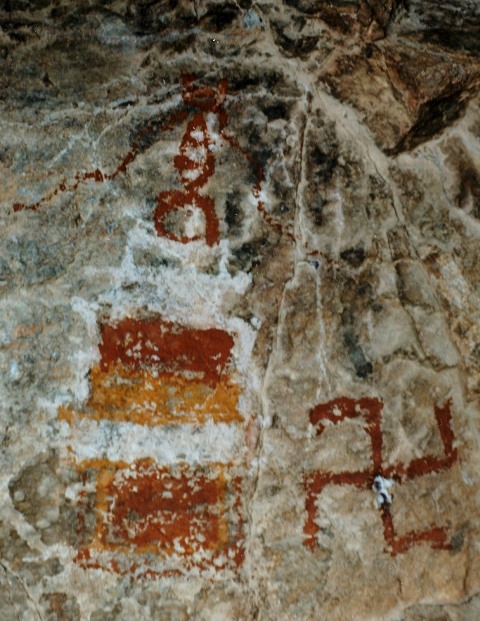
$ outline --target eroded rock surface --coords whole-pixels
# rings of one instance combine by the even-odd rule
[[[340,0],[96,2],[6,0],[0,4],[0,308],[1,507],[0,514],[0,619],[83,621],[183,620],[476,621],[480,616],[480,459],[479,454],[480,334],[480,6],[478,2]]]

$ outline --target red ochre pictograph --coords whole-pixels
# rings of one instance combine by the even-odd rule
[[[194,87],[195,75],[183,75],[182,80],[184,102],[197,109],[188,124],[179,148],[179,152],[174,159],[174,164],[184,187],[184,191],[174,190],[161,192],[157,197],[157,205],[154,218],[156,230],[158,234],[182,243],[186,243],[200,239],[200,235],[180,235],[169,230],[165,224],[168,215],[176,211],[182,211],[187,219],[195,208],[200,209],[205,220],[205,240],[210,247],[219,241],[219,224],[212,198],[200,192],[215,171],[215,158],[212,150],[213,142],[208,130],[206,114],[210,113],[216,116],[218,125],[218,134],[245,158],[255,171],[256,181],[252,191],[257,200],[257,209],[268,224],[279,232],[283,232],[283,226],[267,213],[263,201],[258,199],[264,175],[263,168],[252,154],[245,151],[234,138],[225,131],[228,118],[223,104],[228,90],[228,82],[221,80],[216,89],[205,87]]]
[[[195,77],[187,75],[182,78],[184,101],[197,109],[187,125],[178,153],[173,160],[184,188],[183,191],[174,190],[161,192],[157,197],[157,204],[154,216],[155,227],[159,235],[184,243],[193,242],[201,237],[197,235],[179,235],[169,230],[165,224],[168,214],[173,211],[182,210],[190,211],[196,208],[202,210],[205,221],[205,239],[207,244],[211,246],[219,241],[219,225],[215,210],[214,201],[208,195],[202,194],[200,190],[215,172],[215,158],[212,151],[213,143],[207,127],[206,113],[212,113],[217,117],[219,134],[223,133],[226,122],[226,115],[223,105],[227,91],[227,81],[221,80],[216,89],[204,87],[193,88]],[[184,218],[188,217],[188,213],[184,213]]]
[[[79,469],[89,481],[94,480],[96,487],[96,523],[91,541],[77,552],[76,562],[86,568],[99,568],[116,572],[157,577],[180,573],[193,569],[230,569],[234,571],[242,564],[244,556],[243,522],[240,511],[240,477],[230,476],[226,465],[211,463],[196,467],[183,463],[167,467],[156,464],[150,460],[139,461],[132,464],[97,459],[80,463]],[[78,515],[79,524],[86,524],[86,515]]]
[[[56,197],[66,192],[76,192],[81,185],[94,181],[97,183],[102,183],[115,180],[121,174],[126,174],[129,166],[134,161],[141,151],[143,143],[148,142],[151,135],[163,131],[171,130],[177,123],[182,121],[188,116],[188,112],[184,110],[183,111],[172,114],[164,124],[151,123],[137,133],[137,137],[127,154],[122,158],[114,170],[110,173],[104,172],[98,168],[94,170],[83,173],[76,173],[74,177],[75,181],[71,182],[63,181],[49,193],[44,196],[34,203],[28,204],[17,202],[13,204],[13,212],[25,211],[36,211],[45,204],[51,201]]]
[[[241,422],[242,418],[237,409],[239,390],[233,376],[232,359],[233,337],[227,332],[217,328],[195,329],[177,325],[157,317],[140,319],[126,317],[114,324],[106,323],[101,324],[100,363],[90,371],[91,392],[88,400],[82,408],[59,407],[59,419],[71,422],[77,417],[98,420],[108,420],[154,426],[164,424],[203,424],[207,421],[233,423]]]
[[[194,569],[229,569],[235,572],[243,561],[244,547],[241,495],[242,480],[237,467],[206,458],[205,462],[190,464],[185,461],[167,465],[158,463],[151,458],[114,462],[103,457],[76,461],[74,448],[70,447],[70,455],[83,483],[77,506],[78,534],[82,542],[77,549],[76,561],[84,568],[98,568],[119,573],[159,577]],[[232,353],[234,338],[227,332],[218,328],[197,329],[168,322],[157,316],[138,319],[129,317],[116,322],[100,324],[100,362],[91,371],[91,395],[84,407],[61,407],[58,418],[69,423],[74,437],[83,419],[116,424],[131,423],[148,427],[190,425],[193,433],[208,422],[242,426],[243,420],[237,408],[239,389],[234,379]],[[91,528],[92,516],[95,516],[95,528]]]
[[[444,457],[429,455],[413,460],[407,465],[400,463],[385,468],[382,464],[382,435],[381,424],[383,404],[378,398],[362,398],[357,400],[341,397],[329,402],[317,405],[310,413],[310,422],[315,427],[317,436],[323,432],[326,421],[335,424],[347,419],[363,417],[366,429],[371,440],[372,458],[372,466],[362,471],[336,473],[315,471],[306,474],[304,480],[307,518],[304,528],[305,539],[304,544],[313,552],[317,546],[316,536],[320,529],[316,522],[316,500],[327,485],[352,485],[360,489],[370,490],[374,485],[376,478],[389,479],[399,483],[432,473],[436,473],[450,468],[457,459],[457,451],[453,446],[454,437],[451,425],[451,400],[447,400],[443,407],[435,406],[434,410],[436,421],[444,449]],[[384,535],[388,550],[392,556],[405,552],[413,546],[422,543],[427,543],[436,549],[451,549],[451,545],[447,538],[446,528],[434,526],[422,531],[413,531],[403,535],[398,535],[395,529],[389,501],[384,496],[380,507]]]
[[[182,243],[187,243],[200,239],[203,235],[206,243],[211,246],[219,241],[219,223],[213,199],[200,191],[215,172],[215,157],[212,150],[213,142],[208,128],[206,115],[212,114],[216,117],[218,135],[223,139],[245,159],[254,171],[255,179],[252,192],[257,202],[256,208],[268,225],[282,234],[283,226],[278,220],[268,213],[263,202],[259,198],[264,176],[263,168],[254,155],[240,146],[237,140],[226,131],[228,118],[224,105],[228,90],[228,82],[221,79],[216,88],[196,86],[197,78],[192,74],[182,74],[181,79],[183,108],[175,112],[163,123],[152,121],[139,131],[128,152],[121,159],[113,171],[109,173],[98,168],[82,173],[76,173],[73,182],[65,180],[60,183],[50,192],[31,205],[17,201],[12,207],[14,212],[27,211],[35,211],[65,192],[76,192],[81,185],[92,182],[103,183],[115,180],[119,175],[127,174],[129,167],[146,147],[154,142],[157,134],[171,130],[178,124],[188,119],[193,108],[194,112],[188,123],[177,154],[174,158],[174,165],[184,189],[164,191],[157,195],[154,216],[155,227],[158,234]],[[196,234],[178,234],[168,228],[168,217],[176,212],[186,221],[195,208],[203,213],[204,223],[204,235]]]

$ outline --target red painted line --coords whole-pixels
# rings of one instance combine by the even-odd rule
[[[97,183],[102,183],[106,181],[115,179],[120,174],[126,174],[128,167],[136,158],[140,151],[141,140],[150,133],[170,130],[175,124],[184,120],[188,116],[188,111],[174,112],[165,123],[157,126],[153,123],[138,132],[137,137],[128,153],[123,157],[112,173],[107,174],[98,169],[81,174],[79,173],[75,174],[75,183],[68,184],[64,181],[59,184],[53,191],[43,197],[35,203],[29,205],[24,203],[17,202],[13,204],[12,208],[15,213],[24,210],[31,211],[35,211],[44,204],[49,202],[58,195],[67,192],[74,192],[82,185],[93,180]]]

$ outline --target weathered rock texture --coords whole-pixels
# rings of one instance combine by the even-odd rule
[[[1,504],[0,515],[0,619],[76,621],[186,620],[477,621],[480,617],[480,115],[480,5],[478,1],[394,0],[129,1],[3,0],[0,4],[0,309]]]

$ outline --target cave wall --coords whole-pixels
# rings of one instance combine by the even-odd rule
[[[432,0],[235,0],[109,0],[3,0],[0,4],[0,467],[0,616],[2,620],[84,621],[183,620],[476,621],[480,616],[480,455],[479,451],[480,339],[480,4],[475,0],[439,3]]]

